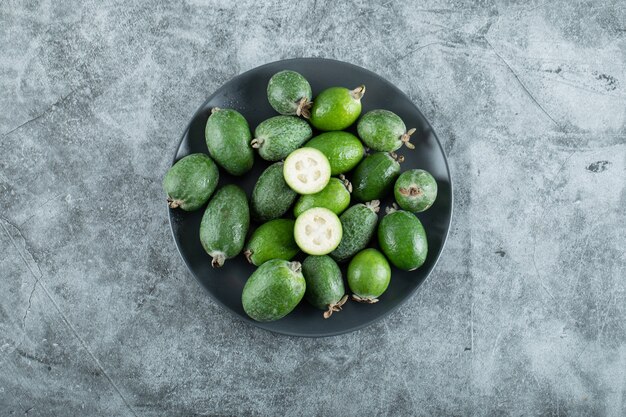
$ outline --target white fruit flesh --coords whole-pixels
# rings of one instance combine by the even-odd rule
[[[294,231],[294,237],[297,244],[305,253],[312,255],[324,255],[333,251],[340,243],[342,236],[342,226],[338,217],[330,210],[323,208],[311,208],[300,215],[296,220]]]
[[[299,194],[313,194],[322,190],[329,182],[331,170],[328,160],[321,152],[313,148],[301,148],[291,153],[286,159],[284,163],[283,172],[285,180],[290,187]]]

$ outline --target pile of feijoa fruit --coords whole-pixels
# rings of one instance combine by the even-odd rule
[[[376,303],[386,290],[391,280],[391,264],[401,270],[414,271],[424,263],[427,253],[427,240],[424,228],[415,214],[430,208],[437,196],[437,183],[431,174],[422,169],[400,170],[403,157],[394,153],[403,145],[411,151],[415,147],[408,141],[415,129],[408,130],[400,117],[391,111],[382,109],[372,110],[361,116],[361,102],[365,93],[365,85],[352,90],[342,87],[328,87],[314,98],[308,81],[298,72],[285,70],[272,75],[267,86],[267,100],[279,115],[261,122],[252,133],[245,118],[235,109],[213,108],[206,124],[205,135],[209,155],[198,153],[189,155],[176,162],[165,175],[163,185],[170,208],[194,211],[206,206],[199,230],[199,240],[216,268],[240,253],[257,268],[246,283],[242,295],[243,310],[253,319],[259,321],[275,321],[290,313],[304,299],[322,311],[324,319],[341,310],[350,293],[352,300],[364,303]],[[259,176],[250,197],[237,185],[227,185],[216,191],[220,168],[235,176],[245,175],[253,166],[255,152],[264,160],[274,162]],[[379,223],[380,200],[393,192],[395,202]],[[338,263],[347,262],[347,289]],[[308,255],[302,263],[291,260],[301,251]],[[250,218],[261,225],[249,234]],[[344,131],[357,121],[357,135]],[[369,247],[376,234],[380,250]]]

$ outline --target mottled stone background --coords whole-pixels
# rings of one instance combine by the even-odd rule
[[[626,416],[626,1],[347,1],[284,2],[280,1],[20,1],[2,0],[0,12],[0,416],[92,416],[403,415]],[[368,328],[345,336],[315,340],[277,336],[242,323],[213,303],[187,271],[171,239],[160,182],[187,121],[207,96],[231,77],[266,62],[300,56],[330,57],[362,65],[400,86],[426,114],[445,145],[455,179],[455,213],[451,233],[439,265],[415,297],[392,316]]]

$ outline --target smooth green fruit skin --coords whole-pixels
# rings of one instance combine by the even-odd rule
[[[253,190],[251,200],[251,207],[253,218],[258,221],[263,222],[280,217],[287,212],[297,197],[297,193],[290,188],[284,180],[283,171],[283,162],[278,162],[269,166],[260,176]]]
[[[207,202],[217,186],[219,178],[219,171],[216,165],[210,157],[204,154],[196,153],[184,157],[178,161],[169,169],[164,178],[163,183],[163,188],[169,199],[179,201],[179,207],[186,211],[193,211],[198,209]]]
[[[266,160],[271,161],[277,161],[286,158],[291,152],[295,150],[312,137],[312,130],[309,124],[304,120],[294,116],[284,116],[280,115],[266,120],[259,124],[255,130],[255,140],[262,142],[258,150],[261,157]]]
[[[265,223],[255,230],[250,238],[246,247],[246,251],[251,253],[246,255],[253,265],[258,266],[271,259],[277,259],[290,260],[300,251],[294,239],[294,227],[295,221],[291,219],[276,219]]]
[[[395,160],[386,152],[376,152],[366,157],[356,168],[352,175],[353,197],[358,201],[368,201],[384,198],[391,190],[395,181],[398,177],[400,173],[400,164]]]
[[[347,273],[349,289],[358,296],[364,298],[377,298],[385,292],[389,284],[391,277],[391,272],[389,264],[382,253],[377,250],[372,248],[368,248],[358,253],[350,262]]]
[[[237,111],[230,109],[219,109],[211,114],[208,119],[205,130],[205,136],[207,147],[212,158],[223,168],[229,173],[236,176],[240,176],[247,172],[252,168],[254,160],[254,154],[250,144],[251,138],[251,133],[246,119]]]
[[[305,147],[310,147],[315,148],[322,152],[328,159],[331,167],[331,175],[337,175],[345,173],[353,169],[362,160],[365,153],[363,145],[359,139],[354,135],[348,132],[338,131],[323,133],[315,137],[305,144]]]
[[[358,135],[369,148],[378,151],[394,151],[398,149],[402,146],[401,136],[406,133],[406,126],[400,117],[391,111],[379,109],[367,112],[359,121],[357,127]]]
[[[273,109],[283,115],[295,115],[300,100],[305,97],[308,101],[312,99],[312,91],[309,83],[302,75],[294,71],[288,70],[283,70],[273,75],[268,82],[267,91],[268,100]]]
[[[264,262],[250,277],[244,287],[242,294],[242,302],[244,310],[248,316],[257,321],[264,322],[275,321],[285,316],[294,309],[304,296],[306,285],[302,272],[293,270],[294,263],[283,260],[275,259]]]
[[[306,283],[305,299],[316,308],[323,310],[327,310],[330,304],[336,304],[345,294],[345,290],[341,272],[339,267],[335,261],[327,255],[321,256],[308,256],[304,261],[302,265],[302,270]]]
[[[200,225],[200,239],[203,247],[209,255],[214,256],[214,252],[223,252],[226,259],[232,258],[241,252],[243,248],[250,221],[250,216],[247,198],[245,193],[240,187],[231,184],[225,186],[218,190],[207,206]]]
[[[315,99],[311,111],[310,123],[316,128],[323,131],[334,131],[346,129],[356,121],[361,112],[361,105],[360,101],[352,97],[351,91],[343,87],[332,87],[322,91]]]
[[[381,220],[378,230],[378,238],[379,244],[382,250],[393,265],[400,269],[410,271],[414,270],[423,265],[426,259],[428,248],[427,240],[425,230],[418,218],[412,213],[403,210],[399,210],[388,214]]]
[[[419,169],[413,169],[403,172],[398,178],[394,187],[394,192],[395,200],[402,209],[415,213],[422,212],[430,208],[436,199],[438,190],[437,183],[433,176],[427,171]]]
[[[342,224],[343,232],[342,240],[339,245],[330,255],[337,261],[345,261],[367,246],[375,232],[378,218],[377,214],[374,211],[363,204],[356,204],[348,209],[339,217]]]
[[[294,207],[294,216],[297,217],[302,213],[307,210],[314,207],[321,207],[326,208],[339,215],[349,206],[350,200],[350,193],[342,181],[336,178],[330,178],[329,182],[325,188],[318,193],[305,195],[300,196]]]

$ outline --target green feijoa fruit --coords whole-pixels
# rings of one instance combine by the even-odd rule
[[[326,320],[335,312],[341,311],[342,307],[347,300],[348,296],[346,295],[342,276],[340,269],[334,260],[328,256],[308,256],[304,261],[302,265],[302,270],[306,283],[305,299],[316,308],[324,310],[323,316]]]
[[[249,263],[258,266],[271,259],[277,259],[290,260],[300,251],[294,239],[294,227],[295,221],[290,219],[275,219],[263,224],[254,231],[247,244],[244,253]]]
[[[283,171],[283,162],[278,162],[271,165],[263,171],[256,183],[252,193],[251,202],[252,215],[255,220],[263,222],[280,217],[287,212],[297,197],[297,193],[290,188],[284,180]]]
[[[348,132],[340,131],[332,131],[323,133],[313,138],[305,144],[305,147],[310,147],[315,148],[322,152],[328,159],[331,167],[331,175],[336,175],[345,173],[351,170],[362,160],[365,153],[363,145],[359,139],[354,135]]]
[[[209,203],[202,218],[200,229],[200,240],[204,249],[212,258],[212,267],[221,267],[225,261],[239,254],[243,248],[249,225],[250,217],[247,198],[245,193],[240,187],[231,184],[223,187],[217,191]]]
[[[403,144],[410,149],[415,149],[414,145],[409,142],[410,136],[417,130],[413,128],[407,131],[404,123],[400,117],[394,113],[387,110],[378,109],[367,112],[359,121],[357,125],[357,130],[360,138],[370,149],[378,151],[394,151],[400,148]]]
[[[349,181],[342,176],[339,178],[331,178],[325,188],[317,193],[300,196],[294,207],[294,216],[297,217],[302,213],[307,210],[314,207],[321,207],[326,208],[338,215],[342,213],[348,206],[350,202],[350,194],[352,187]]]
[[[349,263],[347,274],[349,287],[352,292],[352,297],[355,301],[372,304],[378,302],[378,298],[385,292],[389,284],[391,276],[391,272],[389,264],[384,255],[377,250],[372,248],[368,248],[358,253]]]
[[[244,310],[248,316],[257,321],[264,322],[275,321],[285,316],[293,310],[302,299],[305,293],[306,283],[301,271],[301,264],[297,262],[291,262],[284,260],[274,259],[266,262],[256,269],[245,284],[242,294],[242,302]]]
[[[260,156],[264,159],[270,161],[277,161],[285,158],[292,152],[298,148],[312,136],[312,130],[309,124],[304,120],[294,116],[281,116],[283,115],[270,118],[260,123],[255,130],[255,137],[251,143],[252,147],[258,150]]]
[[[284,178],[288,185],[295,191],[300,194],[314,194],[324,189],[330,180],[330,165],[323,153],[313,148],[300,148],[291,153],[285,160],[283,171]]]
[[[375,232],[378,219],[379,204],[379,200],[374,200],[365,204],[357,204],[351,207],[340,216],[340,220],[342,225],[343,235],[342,239],[339,245],[330,255],[337,261],[345,261],[366,247]]]
[[[361,99],[365,92],[365,86],[362,85],[352,90],[342,87],[331,87],[321,92],[315,99],[312,106],[310,121],[313,126],[318,129],[324,131],[333,131],[346,129],[356,121],[361,112]]]
[[[335,249],[339,244],[342,238],[342,226],[338,217],[331,211],[325,208],[316,207],[308,210],[301,214],[296,220],[294,228],[294,237],[297,244],[304,252],[310,255],[326,255]]]
[[[411,271],[416,269],[421,266],[425,262],[428,250],[427,240],[425,230],[418,218],[413,214],[407,211],[391,209],[383,218],[380,223],[378,229],[378,241],[381,248],[391,263],[399,269]]]
[[[283,70],[273,75],[268,82],[267,91],[268,100],[271,106],[279,113],[283,115],[293,115],[306,117],[310,117],[310,111],[312,95],[311,86],[303,76],[297,72],[289,70]]]
[[[163,188],[167,195],[168,206],[173,209],[179,207],[186,211],[193,211],[198,209],[206,203],[216,188],[219,178],[219,171],[216,165],[210,157],[204,154],[196,153],[184,157],[178,161],[169,169],[164,178],[163,183]]]
[[[402,209],[415,213],[422,212],[430,208],[436,199],[437,195],[437,183],[433,176],[427,171],[419,169],[413,169],[404,172],[397,178],[394,188],[394,192],[395,200]]]
[[[400,173],[400,163],[404,158],[393,153],[383,152],[375,152],[364,159],[355,169],[352,175],[353,197],[358,201],[367,201],[384,198],[391,190],[395,181],[398,177]]]
[[[205,136],[207,147],[211,156],[216,162],[219,165],[232,175],[239,176],[247,172],[252,168],[254,160],[254,154],[250,144],[251,138],[251,134],[249,126],[246,120],[240,113],[235,110],[229,109],[221,109],[216,107],[212,109],[205,128]]]

